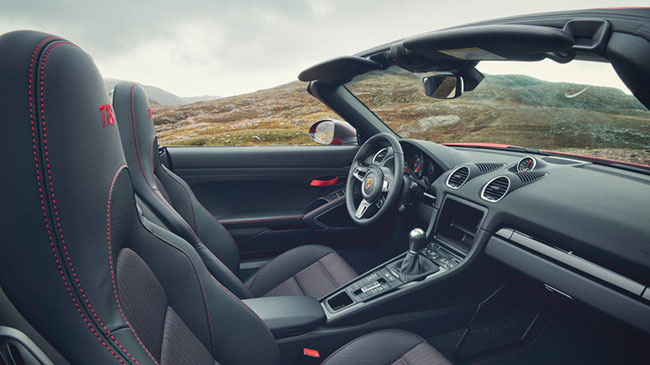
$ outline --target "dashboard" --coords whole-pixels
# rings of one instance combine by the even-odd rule
[[[419,204],[427,207],[418,210],[430,224],[427,231],[430,236],[468,257],[487,255],[537,280],[549,290],[588,304],[650,333],[650,175],[596,164],[582,160],[546,155],[528,155],[520,152],[455,146],[451,147],[420,140],[402,140],[405,162],[405,171],[411,178],[427,183],[426,194],[435,198]]]

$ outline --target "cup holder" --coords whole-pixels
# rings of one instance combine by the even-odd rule
[[[329,306],[333,311],[337,311],[353,303],[353,301],[350,297],[346,291],[343,291],[328,299],[327,302]]]

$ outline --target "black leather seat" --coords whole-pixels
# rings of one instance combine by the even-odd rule
[[[102,79],[91,58],[76,46],[62,39],[38,32],[22,31],[0,36],[0,145],[3,176],[0,185],[0,285],[21,314],[70,362],[89,364],[119,363],[124,364],[279,364],[280,354],[273,337],[264,324],[250,309],[212,277],[194,247],[178,236],[138,215],[130,176],[135,168],[126,165],[118,131],[108,106],[109,102]],[[360,339],[332,356],[327,362],[331,364],[369,361],[349,357],[350,351],[379,352],[396,345],[380,362],[402,361],[414,351],[434,351],[409,334],[380,332]]]
[[[199,253],[212,275],[240,298],[288,295],[305,295],[318,298],[357,277],[357,273],[333,250],[324,246],[312,245],[295,248],[277,257],[264,266],[244,284],[238,277],[239,265],[239,250],[233,238],[212,214],[201,204],[185,181],[161,164],[158,153],[158,147],[149,102],[143,90],[137,84],[124,82],[117,85],[113,92],[113,107],[118,120],[120,133],[127,162],[132,169],[131,179],[145,216],[168,228],[192,244]]]

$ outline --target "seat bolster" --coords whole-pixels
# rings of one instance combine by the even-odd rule
[[[359,365],[446,365],[451,364],[442,354],[430,345],[422,338],[412,333],[400,330],[382,330],[359,337],[340,348],[323,361],[322,365],[354,364]]]
[[[205,264],[212,276],[220,282],[240,299],[246,299],[252,297],[246,287],[238,277],[234,275],[224,263],[212,253],[209,249],[202,245],[194,247]]]
[[[331,248],[319,245],[305,245],[290,250],[278,256],[266,264],[250,279],[245,284],[253,297],[291,295],[306,295],[318,298],[343,284],[357,277],[357,273]]]

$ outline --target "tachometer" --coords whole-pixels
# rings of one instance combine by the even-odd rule
[[[419,179],[422,177],[424,168],[424,158],[421,152],[415,151],[408,159],[408,166],[413,176]]]
[[[532,171],[535,167],[537,163],[536,159],[534,157],[530,156],[525,156],[518,162],[517,167],[517,171],[519,172],[523,172]]]

